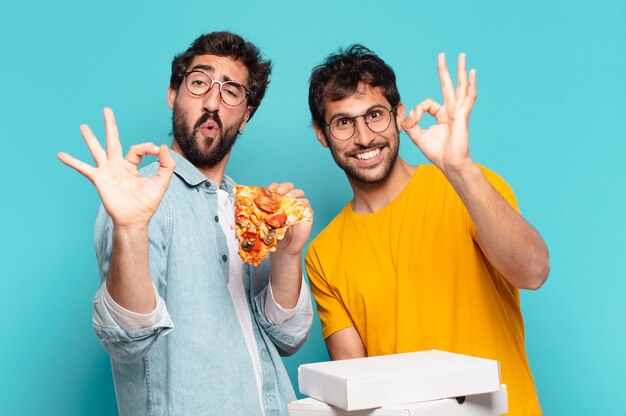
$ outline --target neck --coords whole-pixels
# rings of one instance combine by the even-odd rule
[[[222,182],[224,176],[227,163],[229,159],[230,153],[228,153],[225,157],[213,166],[194,165],[199,171],[219,188]],[[188,160],[175,139],[170,147],[183,157]]]
[[[369,214],[380,210],[385,207],[399,195],[408,183],[415,171],[416,167],[410,165],[398,157],[389,175],[381,181],[376,183],[366,183],[348,178],[354,194],[354,198],[352,202],[352,209],[359,214]]]

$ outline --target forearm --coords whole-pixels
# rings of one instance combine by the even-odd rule
[[[271,275],[270,282],[274,298],[279,305],[287,309],[291,309],[296,306],[300,293],[302,281],[302,260],[301,253],[293,255],[292,254],[273,252],[270,257],[271,263]]]
[[[331,360],[338,360],[367,357],[367,352],[358,332],[354,326],[350,326],[350,327],[342,329],[332,334],[325,340],[327,349]]]
[[[493,187],[486,178],[478,165],[472,164],[461,170],[449,170],[444,173],[460,197],[468,211],[476,227],[476,241],[489,260],[514,286],[524,289],[537,289],[544,283],[547,278],[549,271],[548,251],[545,243],[539,234]]]
[[[127,310],[138,313],[148,313],[154,310],[156,306],[156,299],[150,275],[148,248],[148,224],[138,226],[128,227],[114,227],[112,245],[110,265],[106,281],[108,292],[114,301]]]

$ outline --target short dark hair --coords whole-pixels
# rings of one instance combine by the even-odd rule
[[[388,65],[371,50],[360,44],[353,44],[345,50],[340,49],[326,58],[323,63],[314,68],[310,77],[309,96],[309,105],[313,122],[322,128],[325,124],[324,103],[325,98],[334,101],[340,100],[354,93],[361,83],[374,87],[380,87],[383,94],[393,108],[400,102],[400,96],[396,84],[396,78],[393,69]]]
[[[240,36],[230,32],[222,31],[202,35],[195,40],[186,51],[175,56],[172,62],[172,69],[170,81],[170,88],[178,90],[192,61],[196,56],[205,55],[212,55],[231,58],[242,62],[247,69],[249,74],[247,87],[251,93],[248,99],[248,106],[250,110],[250,119],[258,107],[265,94],[271,72],[271,61],[262,59],[259,49],[254,45]]]

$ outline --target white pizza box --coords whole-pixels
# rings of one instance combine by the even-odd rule
[[[459,398],[449,398],[430,401],[387,406],[373,409],[346,411],[311,398],[307,398],[291,402],[288,406],[288,416],[295,416],[494,416],[508,413],[508,398],[506,385],[502,384],[498,391]]]
[[[300,366],[298,370],[299,389],[302,394],[346,410],[355,410],[373,408],[384,406],[433,400],[493,392],[500,390],[500,373],[498,361],[436,350],[423,351],[307,364]]]

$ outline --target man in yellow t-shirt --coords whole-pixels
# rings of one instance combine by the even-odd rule
[[[396,86],[394,71],[369,49],[354,44],[348,49],[329,56],[323,64],[315,68],[311,77],[309,99],[315,133],[321,144],[329,149],[335,161],[345,172],[355,197],[311,244],[306,257],[306,265],[330,357],[340,359],[432,349],[437,349],[500,360],[502,380],[508,386],[510,415],[542,415],[525,350],[523,321],[520,308],[519,289],[537,289],[546,281],[549,271],[548,249],[540,235],[519,213],[515,198],[508,184],[493,172],[476,164],[469,155],[468,119],[476,96],[476,77],[474,69],[467,74],[464,54],[459,54],[456,87],[452,84],[443,53],[437,58],[444,105],[427,98],[406,115]],[[410,166],[398,156],[399,130],[404,130],[433,165]],[[423,129],[417,124],[425,113],[435,117],[437,124]]]

